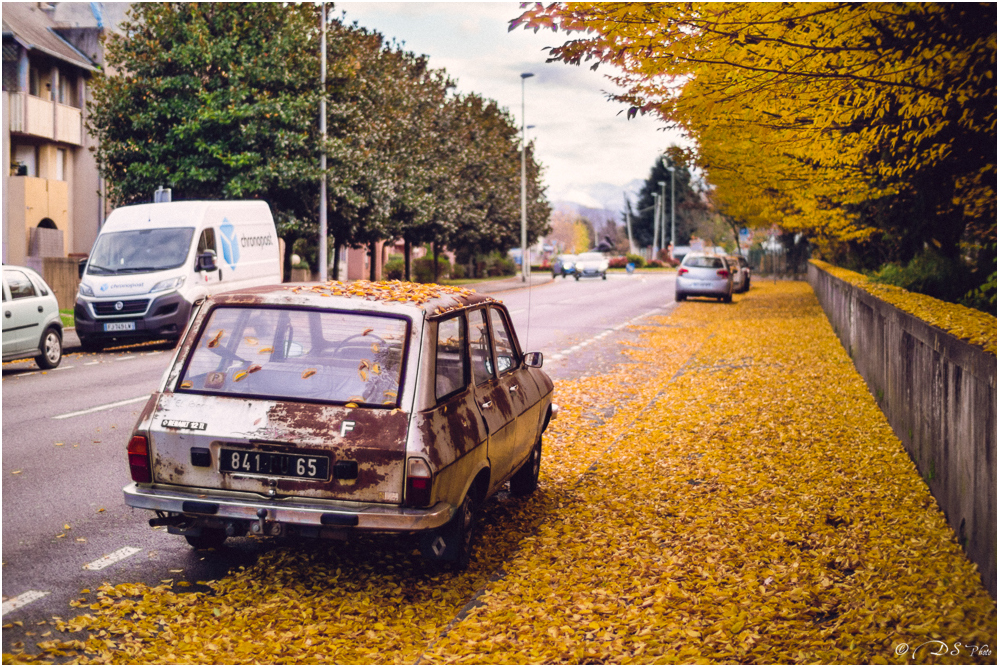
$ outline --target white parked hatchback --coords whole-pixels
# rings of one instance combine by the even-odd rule
[[[730,269],[725,259],[720,256],[701,253],[690,253],[684,257],[683,261],[678,269],[675,287],[675,299],[679,302],[691,296],[713,297],[726,302],[732,302],[733,281]]]
[[[2,334],[2,361],[33,357],[40,368],[45,369],[55,368],[61,362],[63,331],[57,299],[40,275],[29,267],[3,266],[3,306],[4,316]]]

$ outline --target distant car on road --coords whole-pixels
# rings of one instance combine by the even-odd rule
[[[588,252],[577,255],[574,274],[577,281],[582,277],[600,277],[605,280],[607,271],[609,267],[609,261],[603,253],[597,252]]]
[[[576,256],[567,254],[558,256],[553,262],[552,265],[553,278],[560,275],[564,278],[568,275],[572,275],[574,271]]]
[[[678,302],[683,301],[692,296],[713,297],[725,302],[732,302],[733,284],[732,273],[726,260],[723,256],[703,253],[688,253],[678,268],[675,286],[675,298]]]
[[[63,329],[56,297],[38,273],[27,267],[8,265],[3,267],[3,304],[4,316],[2,334],[2,361],[33,357],[41,369],[57,368],[62,358]]]
[[[538,485],[543,434],[559,409],[552,404],[553,381],[541,370],[542,353],[522,353],[506,307],[491,298],[457,288],[362,282],[276,285],[209,295],[196,314],[174,362],[140,416],[127,449],[133,483],[124,489],[126,505],[157,512],[150,524],[184,536],[194,548],[220,547],[227,537],[252,535],[342,539],[374,533],[417,536],[425,559],[451,562],[459,569],[469,564],[477,510],[508,481],[513,496],[530,495]]]

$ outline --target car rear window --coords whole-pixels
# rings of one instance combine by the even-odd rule
[[[683,263],[684,267],[697,268],[724,268],[723,261],[720,257],[709,257],[699,256],[697,257],[687,257]]]
[[[280,400],[303,400],[389,407],[396,407],[404,362],[408,319],[358,313],[282,308],[241,307],[218,307],[213,310],[196,343],[178,384],[178,391],[186,392],[264,397]]]

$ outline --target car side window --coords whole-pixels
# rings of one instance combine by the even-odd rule
[[[494,376],[491,358],[489,333],[485,309],[480,309],[469,312],[469,333],[471,353],[471,364],[475,384],[481,384],[493,378]]]
[[[519,358],[504,316],[499,309],[489,308],[490,317],[494,339],[497,369],[500,374],[508,371],[519,365]]]
[[[11,294],[12,301],[21,298],[27,298],[37,296],[35,288],[33,284],[24,272],[13,270],[7,270],[5,274]]]
[[[462,389],[466,386],[467,351],[464,319],[461,314],[438,322],[437,331],[435,378],[435,390],[436,398],[440,399]]]

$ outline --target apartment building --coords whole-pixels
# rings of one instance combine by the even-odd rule
[[[105,215],[103,189],[91,147],[93,143],[85,128],[90,79],[100,63],[101,3],[24,3],[3,3],[3,152],[7,167],[3,181],[3,263],[24,264],[41,269],[42,258],[89,253]],[[76,14],[84,10],[83,22]]]

